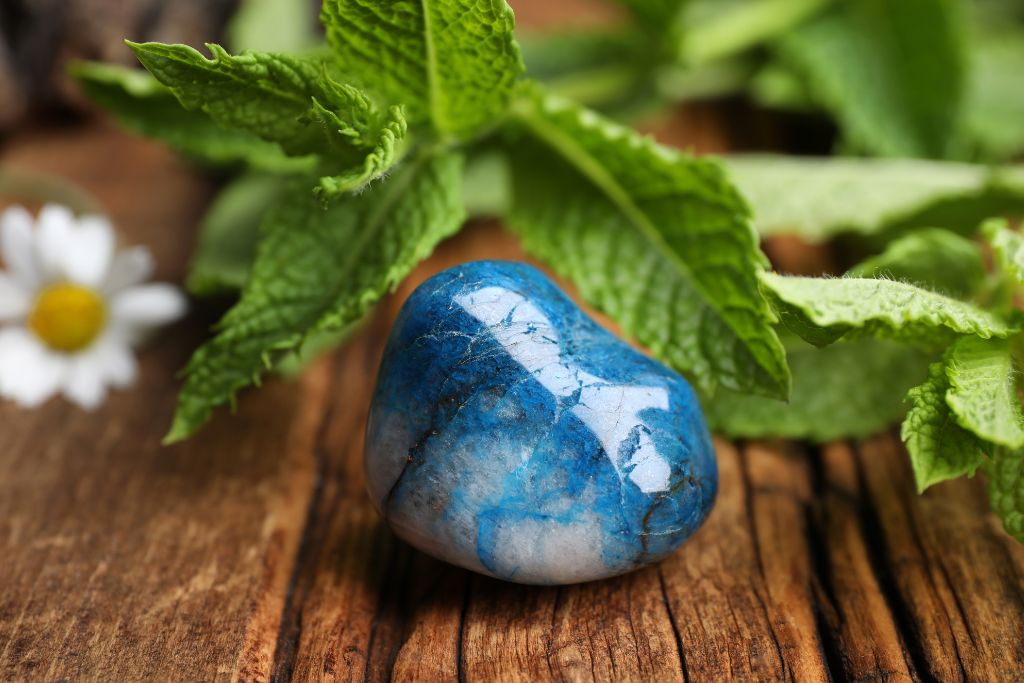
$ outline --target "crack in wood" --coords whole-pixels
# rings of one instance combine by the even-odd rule
[[[296,598],[303,595],[299,588],[313,555],[317,550],[314,546],[314,537],[318,528],[316,524],[323,496],[325,479],[327,475],[329,455],[324,445],[328,424],[335,412],[338,390],[336,386],[330,393],[322,415],[317,425],[313,448],[316,467],[313,492],[307,511],[297,555],[289,581],[274,654],[271,677],[273,681],[286,681],[292,678],[302,627],[303,601]],[[332,359],[329,366],[329,374],[333,376],[337,371],[338,360]]]
[[[667,592],[662,568],[660,565],[657,569],[657,573],[662,600],[671,626],[675,641],[680,668],[685,683],[689,683],[690,678],[686,662],[686,658],[680,633],[676,620]]]
[[[914,613],[890,573],[893,561],[887,546],[883,524],[878,512],[865,495],[859,502],[859,514],[865,538],[875,540],[867,545],[869,563],[877,580],[883,597],[898,627],[898,631],[909,656],[913,671],[923,679],[936,679],[924,646],[919,637]],[[868,490],[864,469],[863,453],[857,453],[861,456],[856,459],[858,482],[862,491]],[[958,667],[960,680],[966,680],[966,674],[955,638],[953,638],[955,659]],[[916,531],[912,529],[918,552],[923,553]]]

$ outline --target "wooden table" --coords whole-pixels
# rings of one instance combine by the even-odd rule
[[[381,523],[364,494],[360,463],[368,402],[382,345],[398,307],[414,286],[439,269],[476,257],[523,258],[518,244],[493,225],[476,225],[438,249],[340,352],[320,360],[297,381],[270,380],[261,391],[243,396],[237,416],[221,415],[193,441],[168,449],[158,444],[171,415],[178,383],[174,376],[217,313],[206,303],[144,352],[140,382],[90,414],[57,400],[34,412],[0,404],[0,680],[381,680],[566,680],[878,679],[1024,681],[1024,548],[1005,536],[986,506],[980,481],[951,482],[915,496],[905,453],[894,434],[816,449],[793,443],[716,441],[721,472],[720,497],[708,522],[688,544],[661,564],[617,579],[577,586],[543,589],[506,584],[439,563],[398,542]],[[159,258],[158,278],[181,281],[196,223],[212,193],[210,183],[154,144],[127,137],[103,123],[23,134],[0,153],[0,164],[57,173],[80,183],[102,200],[129,243],[147,244]],[[726,138],[707,111],[696,109],[673,142],[720,149]]]

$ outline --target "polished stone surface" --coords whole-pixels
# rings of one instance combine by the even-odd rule
[[[401,310],[386,346],[369,420],[365,458],[368,485],[372,500],[398,535],[427,553],[478,572],[525,584],[562,584],[597,579],[625,572],[666,556],[698,528],[710,510],[717,487],[717,470],[711,441],[696,399],[688,383],[677,374],[631,348],[593,322],[544,275],[527,264],[481,260],[441,272],[416,289]]]

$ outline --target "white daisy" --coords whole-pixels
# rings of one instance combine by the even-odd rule
[[[179,318],[185,311],[185,297],[172,285],[159,283],[141,284],[152,273],[152,260],[146,248],[138,247],[115,252],[115,235],[108,220],[94,215],[76,219],[66,207],[50,205],[43,208],[36,220],[22,207],[13,207],[0,214],[0,248],[8,271],[0,271],[0,397],[12,399],[24,407],[35,407],[58,393],[84,408],[93,409],[101,403],[108,387],[123,388],[134,382],[137,369],[132,349],[149,330]]]

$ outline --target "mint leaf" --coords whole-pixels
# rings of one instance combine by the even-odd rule
[[[1021,73],[1024,73],[1024,30],[1007,23],[983,30],[974,38],[971,56],[972,65],[965,124],[970,141],[981,158],[988,160],[1007,160],[1024,152],[1024,126],[1020,125],[1024,117],[1024,90],[1020,86]]]
[[[986,441],[1012,449],[1024,448],[1024,420],[1016,390],[1016,385],[1009,341],[1004,339],[981,340],[977,338],[967,337],[957,341],[947,352],[945,370],[949,386],[946,396],[946,402],[961,426]]]
[[[790,67],[778,60],[772,60],[760,68],[749,83],[749,94],[753,101],[761,107],[813,114],[819,114],[821,109],[817,105],[806,81]]]
[[[245,163],[264,170],[298,170],[310,167],[312,159],[287,157],[278,145],[266,141],[247,131],[222,127],[203,112],[185,110],[171,91],[145,71],[101,63],[77,63],[72,68],[72,73],[89,98],[113,113],[122,124],[131,131],[157,139],[192,158],[217,165]]]
[[[323,65],[316,61],[287,55],[251,52],[233,56],[214,44],[207,45],[214,58],[208,59],[189,46],[154,43],[139,44],[129,43],[143,64],[189,108],[201,108],[220,124],[250,131],[269,141],[277,142],[289,155],[321,154],[328,158],[328,173],[321,179],[320,188],[330,196],[357,188],[384,173],[401,156],[398,143],[407,131],[404,116],[399,107],[392,107],[380,115],[370,100],[356,88],[331,81]]]
[[[988,497],[993,511],[1000,517],[1007,533],[1024,544],[1024,451],[1009,451],[1005,449],[996,449],[993,460],[985,465],[985,472],[988,479]]]
[[[923,381],[927,374],[928,358],[922,352],[894,342],[864,338],[847,342],[843,341],[823,349],[816,349],[797,340],[787,341],[788,359],[793,378],[792,392],[788,403],[719,388],[713,397],[703,402],[706,417],[712,429],[739,438],[785,437],[823,442],[846,438],[858,438],[877,433],[902,418],[906,411],[903,397],[910,388]]]
[[[186,380],[166,442],[178,441],[191,435],[207,420],[215,407],[231,400],[237,390],[255,381],[280,355],[298,349],[308,336],[342,330],[356,323],[383,293],[394,287],[440,240],[458,230],[464,216],[460,188],[462,157],[452,154],[411,160],[385,182],[378,183],[358,195],[346,195],[326,205],[302,190],[309,185],[299,182],[264,221],[264,236],[242,297],[218,325],[216,336],[197,350],[185,370]]]
[[[520,134],[509,143],[513,164],[513,203],[510,226],[523,237],[524,246],[576,283],[585,299],[614,317],[624,330],[680,371],[688,372],[708,394],[719,383],[737,390],[777,396],[787,395],[789,379],[782,347],[771,325],[772,313],[758,293],[756,274],[766,266],[750,224],[747,208],[715,163],[663,148],[633,132],[560,98],[532,91],[514,109]]]
[[[982,289],[987,276],[983,256],[979,247],[975,242],[946,230],[934,228],[916,231],[894,240],[882,253],[867,259],[850,270],[847,275],[852,277],[893,279],[908,282],[956,298],[966,298]]]
[[[252,52],[231,56],[219,45],[207,44],[213,58],[208,59],[190,46],[127,42],[142,64],[162,83],[174,93],[187,109],[202,109],[221,125],[247,130],[267,140],[279,143],[289,154],[304,155],[321,151],[323,134],[312,122],[299,123],[308,116],[313,98],[327,99],[320,86],[321,66],[313,61],[287,55]]]
[[[723,2],[719,0],[692,3],[688,9],[683,53],[686,60],[693,63],[701,63],[731,56],[789,32],[833,3],[833,0],[754,0],[743,2]]]
[[[269,52],[297,52],[308,48],[316,43],[314,17],[310,3],[292,0],[246,0],[239,5],[227,27],[228,42],[232,50],[257,50]]]
[[[463,192],[467,214],[471,218],[499,218],[508,214],[511,204],[511,181],[508,160],[501,149],[485,146],[474,150],[467,158],[464,169]]]
[[[504,0],[427,0],[394,3],[384,6],[374,0],[323,0],[321,16],[329,40],[347,75],[359,79],[360,85],[378,94],[388,103],[405,105],[411,121],[429,120],[442,136],[464,139],[493,124],[506,110],[515,84],[523,70],[521,57],[513,36],[514,14]]]
[[[1024,32],[1011,16],[993,16],[974,22],[968,58],[967,88],[964,99],[963,124],[960,133],[966,155],[984,161],[1008,161],[1024,152],[1024,127],[1019,123],[1024,116],[1024,89],[1018,87],[1020,74],[1024,68]],[[750,83],[750,93],[756,102],[766,107],[805,112],[821,112],[808,83],[791,65],[775,59],[762,68]],[[980,5],[971,2],[975,14],[979,13]]]
[[[822,242],[838,234],[849,232],[867,235],[901,233],[913,228],[932,227],[948,228],[962,232],[973,231],[983,220],[994,215],[1024,213],[1024,168],[997,170],[978,165],[913,160],[835,159],[791,157],[767,155],[726,157],[724,161],[730,176],[753,207],[758,231],[764,236],[793,232],[812,242]]]
[[[549,91],[587,105],[624,115],[658,102],[655,78],[658,61],[657,51],[651,49],[650,36],[633,26],[623,27],[567,30],[522,36],[519,41],[528,72],[532,78],[542,82]]]
[[[985,462],[985,445],[974,435],[960,427],[945,400],[949,386],[944,362],[931,364],[927,381],[911,390],[907,395],[911,407],[902,425],[901,436],[908,450],[918,490],[923,491],[933,484],[964,475],[972,476],[979,466]]]
[[[764,272],[759,275],[765,292],[784,324],[808,342],[820,347],[832,343],[848,333],[892,339],[926,348],[942,348],[962,335],[972,335],[983,338],[1005,338],[1015,331],[1008,323],[997,316],[976,306],[901,282],[856,278],[818,278],[785,276]]]
[[[269,210],[279,202],[289,182],[287,178],[276,175],[260,174],[246,174],[229,183],[218,195],[204,217],[199,229],[198,241],[191,263],[187,286],[193,294],[204,296],[241,290],[246,281],[251,264],[255,257],[260,225]]]
[[[1024,238],[1020,233],[1010,230],[1005,220],[995,219],[984,224],[982,230],[992,249],[1001,270],[1009,275],[1019,284],[1024,284]]]
[[[847,0],[837,3],[832,10],[786,34],[778,44],[783,57],[805,75],[814,97],[835,116],[849,141],[855,146],[879,155],[943,158],[952,152],[950,143],[959,127],[967,90],[966,16],[960,0]]]
[[[667,30],[675,23],[681,10],[689,4],[689,0],[616,0],[617,3],[627,8],[641,22],[657,30]]]

